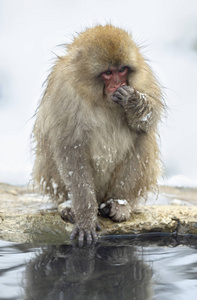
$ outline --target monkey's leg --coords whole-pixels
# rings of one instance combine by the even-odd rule
[[[105,200],[101,205],[99,210],[101,214],[105,217],[109,217],[116,222],[120,222],[128,220],[139,195],[138,194],[140,188],[140,169],[138,160],[134,157],[127,157],[124,162],[117,167],[111,178],[108,191]]]
[[[69,145],[70,146],[66,146],[66,152],[62,154],[62,144],[55,148],[54,152],[55,158],[55,163],[59,166],[60,170],[61,178],[65,184],[65,186],[68,186],[72,201],[71,206],[72,210],[66,208],[64,212],[63,218],[72,222],[74,222],[74,227],[70,237],[73,239],[77,238],[80,245],[83,245],[85,241],[88,245],[92,243],[96,243],[98,239],[98,236],[96,232],[97,228],[97,219],[98,205],[95,192],[94,183],[94,179],[92,173],[93,172],[86,149],[87,147],[87,141],[84,133],[84,141],[75,141],[73,136],[72,144],[71,141]]]

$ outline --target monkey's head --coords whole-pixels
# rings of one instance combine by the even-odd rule
[[[123,30],[110,25],[102,26],[100,25],[93,28],[88,29],[80,34],[74,39],[73,43],[67,46],[68,52],[68,57],[72,74],[73,74],[72,78],[75,78],[75,83],[77,91],[83,97],[89,99],[101,99],[105,95],[109,96],[119,87],[123,85],[132,85],[135,80],[136,75],[140,68],[140,65],[144,63],[144,60],[137,47],[128,33]]]

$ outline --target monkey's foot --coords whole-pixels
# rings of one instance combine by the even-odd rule
[[[71,201],[67,201],[62,203],[58,206],[58,210],[62,219],[66,222],[69,222],[73,224],[75,223],[75,219],[74,214],[71,208]]]
[[[122,222],[128,220],[130,216],[131,212],[131,207],[127,200],[113,199],[111,199],[106,202],[107,203],[102,203],[100,206],[99,210],[102,216],[111,218],[114,222]]]

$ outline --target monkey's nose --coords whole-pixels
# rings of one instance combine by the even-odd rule
[[[123,84],[120,82],[118,83],[114,83],[113,87],[117,89],[118,88]]]
[[[120,87],[123,86],[127,85],[125,84],[127,83],[120,83],[118,84],[114,84],[113,88],[116,90]]]

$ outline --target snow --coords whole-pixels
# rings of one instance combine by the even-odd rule
[[[186,187],[193,188],[197,187],[197,180],[194,180],[183,175],[177,175],[173,176],[166,180],[165,183],[166,185],[178,187]]]
[[[123,205],[124,206],[128,204],[127,200],[125,199],[110,199],[105,203],[109,204],[115,202],[116,202],[120,205]],[[105,207],[105,205],[103,206],[103,204],[101,204],[100,209],[102,206],[102,208]]]
[[[149,112],[148,114],[144,116],[141,120],[142,122],[146,122],[151,118],[152,112]]]
[[[72,204],[72,200],[68,200],[58,205],[58,211],[61,213],[64,209],[69,208],[71,208]]]
[[[141,100],[147,101],[147,95],[139,92],[137,90],[137,92],[139,95]]]
[[[64,52],[61,47],[55,46],[71,42],[73,34],[95,24],[110,22],[131,32],[136,42],[140,45],[148,45],[141,50],[164,88],[166,102],[168,106],[167,116],[160,127],[161,152],[166,171],[166,177],[163,184],[180,186],[197,187],[197,123],[196,119],[197,103],[197,91],[196,87],[197,73],[197,2],[190,0],[163,0],[159,1],[153,0],[124,0],[124,8],[121,0],[114,1],[110,0],[85,0],[81,2],[76,0],[71,1],[51,0],[36,0],[24,1],[2,0],[0,4],[0,135],[0,182],[6,182],[12,184],[27,184],[30,179],[33,162],[30,137],[34,121],[33,116],[40,98],[43,92],[42,85],[48,74],[56,54],[60,55]]]
[[[124,206],[128,204],[127,200],[123,199],[116,199],[118,200],[113,200],[116,201],[119,205],[123,205]]]

